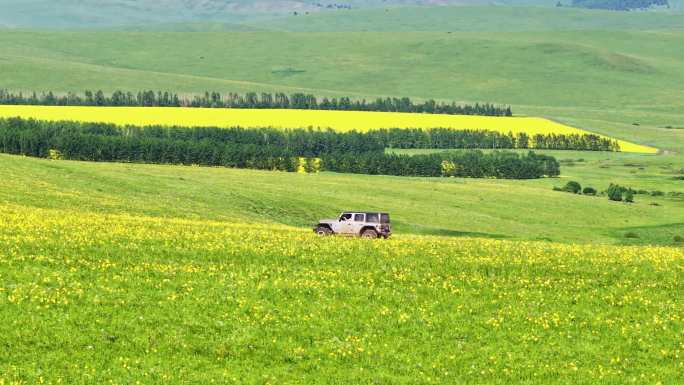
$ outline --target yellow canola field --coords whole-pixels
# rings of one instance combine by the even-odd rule
[[[165,125],[190,126],[304,128],[308,127],[321,128],[330,128],[340,131],[348,131],[352,130],[365,131],[382,128],[431,128],[440,127],[458,129],[476,129],[503,132],[525,132],[530,135],[541,134],[586,134],[590,132],[542,118],[530,117],[499,117],[429,114],[384,112],[272,109],[221,109],[158,107],[105,107],[57,106],[0,106],[0,117],[20,117],[44,120],[69,120],[87,122],[105,122],[122,125]],[[655,154],[659,150],[655,148],[618,140],[622,151],[640,153]]]

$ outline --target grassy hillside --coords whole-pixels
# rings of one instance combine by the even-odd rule
[[[663,211],[673,220],[684,217],[682,209],[660,200],[665,206],[611,204],[605,200],[560,195],[530,186],[494,181],[434,180],[336,175],[298,175],[234,170],[45,161],[0,155],[0,304],[0,332],[5,349],[0,349],[0,383],[161,383],[165,384],[248,383],[336,384],[347,383],[527,383],[544,384],[591,383],[620,384],[635,378],[638,384],[677,383],[681,378],[681,300],[684,260],[681,248],[586,246],[521,241],[410,236],[409,231],[494,237],[505,231],[516,237],[603,240],[629,226],[655,224],[651,230],[663,229]],[[303,224],[350,206],[389,209],[401,235],[386,242],[318,237],[308,230],[278,224]]]
[[[677,250],[662,248],[567,247],[559,245],[486,241],[452,241],[432,238],[372,243],[334,239],[321,240],[289,229],[141,217],[85,214],[81,212],[37,210],[3,205],[0,243],[3,253],[0,315],[9,321],[0,326],[7,348],[0,351],[0,379],[10,382],[140,382],[173,384],[230,383],[407,383],[504,383],[532,381],[539,384],[592,383],[596,378],[613,385],[631,378],[643,378],[639,383],[679,381],[682,349],[677,341],[682,309],[676,297],[681,288],[682,256]]]
[[[292,34],[270,33],[203,33],[191,34],[157,33],[3,33],[0,37],[2,54],[0,83],[6,88],[20,89],[81,90],[85,88],[173,88],[180,91],[203,91],[207,89],[305,89],[362,96],[383,94],[490,101],[551,107],[621,108],[629,112],[636,109],[674,110],[681,107],[676,96],[684,80],[680,68],[684,53],[667,48],[682,44],[684,33],[677,31],[645,32],[604,32],[577,32],[482,34],[402,33]]]
[[[638,196],[635,206],[610,202],[605,198],[585,197],[551,191],[552,185],[563,185],[568,178],[541,180],[537,182],[463,179],[431,179],[330,174],[308,175],[211,168],[89,163],[60,161],[55,162],[2,155],[1,162],[5,183],[0,192],[0,201],[13,204],[53,208],[79,208],[86,211],[123,213],[163,217],[269,224],[274,223],[308,228],[318,219],[336,215],[339,211],[353,209],[385,210],[392,213],[397,232],[407,234],[424,234],[607,243],[648,243],[671,244],[674,236],[684,232],[684,205],[680,199]],[[629,185],[636,189],[660,189],[664,191],[684,191],[671,177],[675,175],[654,165],[630,175],[631,168],[609,161],[604,164],[625,172],[603,180],[599,176],[581,168],[563,168],[575,179],[605,189],[611,181]],[[625,158],[624,163],[658,157],[635,154],[635,158]],[[624,233],[636,230],[642,238],[626,240]],[[658,183],[669,179],[671,184]]]

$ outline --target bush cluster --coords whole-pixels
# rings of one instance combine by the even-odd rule
[[[582,188],[581,184],[575,181],[568,181],[565,186],[561,187],[556,187],[552,188],[556,191],[561,191],[576,194],[581,194],[589,196],[594,196],[598,193],[596,189],[588,186],[584,188]]]
[[[573,181],[570,181],[566,183],[566,184],[562,189],[563,191],[568,192],[575,194],[580,194],[582,190],[582,189],[581,185],[577,182]]]
[[[598,194],[597,190],[592,187],[586,187],[582,190],[582,194],[585,195],[590,196],[594,196]]]
[[[630,188],[611,183],[607,190],[606,189],[606,194],[609,200],[614,201],[623,201],[629,203],[633,203],[634,199],[635,191]]]
[[[631,203],[634,203],[634,195],[641,193],[648,194],[648,191],[643,190],[638,192],[630,188],[611,183],[607,190],[603,193],[608,197],[609,200]],[[588,186],[584,188],[582,188],[581,184],[575,181],[568,181],[564,187],[554,187],[553,191],[561,191],[576,194],[581,194],[589,196],[596,196],[598,193],[596,189]]]

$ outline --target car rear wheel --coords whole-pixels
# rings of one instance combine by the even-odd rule
[[[332,231],[328,227],[320,226],[316,228],[316,233],[321,236],[327,236],[332,235]]]
[[[365,229],[361,234],[361,235],[363,238],[372,239],[376,239],[378,236],[377,232],[375,230],[369,229]]]

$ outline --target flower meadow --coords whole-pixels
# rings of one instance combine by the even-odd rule
[[[344,384],[451,384],[681,384],[684,380],[684,253],[681,248],[577,245],[502,240],[404,236],[384,241],[317,237],[309,231],[280,225],[261,225],[33,207],[0,202],[0,384]]]
[[[102,122],[120,125],[137,125],[141,126],[154,125],[180,126],[224,127],[328,128],[344,132],[353,130],[364,131],[383,128],[449,128],[463,130],[482,130],[515,134],[523,132],[531,136],[539,134],[585,135],[591,132],[552,121],[547,119],[534,117],[512,117],[383,112],[280,109],[183,108],[179,107],[102,107],[80,106],[28,106],[0,105],[0,118],[18,117],[52,121],[70,120],[84,122]],[[626,152],[653,154],[659,151],[655,148],[619,140],[620,150]]]

